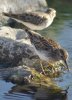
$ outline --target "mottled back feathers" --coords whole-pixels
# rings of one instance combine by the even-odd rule
[[[31,23],[36,25],[40,25],[42,23],[47,19],[43,16],[42,17],[36,14],[37,13],[31,13],[33,12],[29,13],[31,12],[26,13],[28,12],[21,14],[13,14],[3,13],[4,15],[10,17],[15,18],[22,21]]]

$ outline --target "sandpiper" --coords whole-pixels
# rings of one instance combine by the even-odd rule
[[[26,31],[29,35],[31,42],[33,45],[37,54],[40,58],[41,59],[48,62],[49,64],[50,62],[52,66],[53,63],[53,65],[58,62],[59,62],[65,66],[67,70],[68,69],[69,70],[67,63],[68,53],[68,52],[57,43],[51,39],[47,39],[47,40],[43,37],[37,34],[35,34],[37,33],[30,30],[26,30]]]
[[[46,28],[51,25],[56,15],[56,10],[55,10],[52,8],[47,8],[49,9],[45,12],[39,12],[41,11],[33,12],[26,12],[22,14],[16,14],[6,13],[2,13],[6,16],[11,17],[15,19],[23,24],[29,28],[29,29],[34,30],[41,30],[45,28]]]

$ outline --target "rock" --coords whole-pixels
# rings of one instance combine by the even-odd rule
[[[0,78],[4,79],[5,80],[16,84],[20,84],[24,85],[27,84],[25,85],[30,84],[32,85],[35,86],[37,85],[38,86],[42,85],[49,86],[55,86],[55,85],[50,78],[43,75],[36,71],[35,69],[28,66],[23,65],[21,66],[12,67],[4,68],[0,69]]]
[[[47,8],[47,4],[45,0],[0,0],[0,13],[5,12],[19,13],[24,13],[25,11],[29,11],[42,10],[46,8]]]
[[[5,26],[1,27],[1,29],[0,29],[0,37],[5,37],[5,38],[8,38],[16,41],[19,42],[20,40],[22,40],[22,38],[25,44],[25,41],[27,41],[26,43],[28,43],[29,45],[31,45],[31,43],[28,36],[28,34],[24,30],[20,29],[11,28],[11,27],[5,27]],[[28,41],[29,41],[29,42]]]
[[[5,65],[9,66],[7,65],[11,66],[15,66],[19,64],[19,62],[23,60],[23,58],[25,62],[27,59],[32,60],[31,58],[34,57],[36,60],[38,58],[39,60],[39,58],[34,49],[32,44],[31,43],[27,33],[23,30],[21,29],[13,29],[9,27],[1,27],[0,34],[0,64],[3,64],[4,67],[4,65],[7,66]]]
[[[5,80],[8,81],[9,81],[16,84],[26,84],[30,82],[31,78],[30,76],[32,75],[30,68],[24,65],[23,66],[19,66],[12,68],[6,68],[0,69],[0,77]]]

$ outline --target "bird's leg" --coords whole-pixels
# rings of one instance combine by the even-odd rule
[[[54,73],[55,71],[54,65],[50,63],[48,63],[49,67],[51,68],[51,72]]]
[[[46,75],[46,74],[43,67],[42,62],[40,59],[40,64],[43,74]]]

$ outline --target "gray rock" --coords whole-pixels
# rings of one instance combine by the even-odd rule
[[[0,14],[2,12],[6,12],[19,13],[23,13],[25,11],[29,11],[42,10],[46,8],[47,8],[47,4],[45,0],[0,0]]]
[[[30,68],[24,65],[23,66],[19,66],[11,68],[6,68],[0,69],[0,78],[4,79],[4,80],[8,81],[19,84],[26,84],[30,82],[32,73],[31,72]]]
[[[38,56],[35,51],[33,47],[33,45],[32,45],[27,33],[23,30],[21,29],[13,29],[9,27],[1,27],[0,34],[0,64],[5,64],[6,67],[6,65],[9,66],[7,65],[12,66],[19,65],[19,64],[22,60],[25,61],[27,60],[28,61],[27,59],[32,60],[31,58],[34,57],[34,58],[38,58]]]

